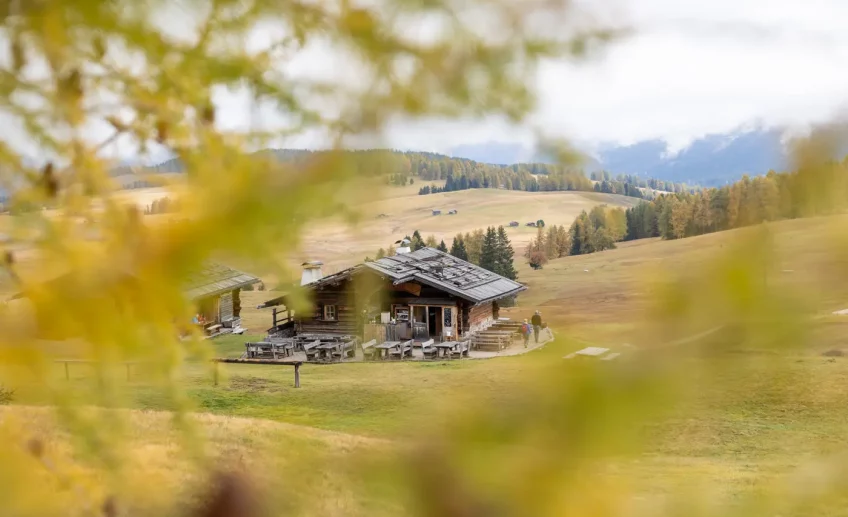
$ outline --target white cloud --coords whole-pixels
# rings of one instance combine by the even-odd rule
[[[848,3],[841,0],[778,1],[746,0],[618,0],[606,3],[599,15],[616,21],[627,20],[637,33],[609,47],[601,59],[581,65],[564,62],[546,62],[539,71],[539,108],[530,122],[548,134],[590,144],[602,142],[630,143],[653,138],[666,139],[672,154],[704,134],[729,131],[746,126],[803,126],[827,120],[845,106],[848,93],[848,35],[841,26],[848,17]],[[444,150],[461,143],[526,140],[533,134],[526,128],[511,128],[488,122],[464,123],[393,126],[386,141],[390,146],[415,149]]]
[[[575,0],[581,7],[590,9],[596,20],[631,25],[636,34],[610,46],[599,59],[580,65],[565,60],[542,63],[538,72],[538,108],[525,126],[515,127],[498,118],[455,121],[393,121],[380,138],[369,136],[356,141],[359,146],[378,146],[443,152],[457,145],[498,141],[533,146],[537,129],[550,137],[565,137],[590,148],[604,142],[626,144],[647,139],[667,140],[672,155],[705,134],[731,131],[744,126],[788,126],[799,129],[829,119],[848,106],[848,33],[842,28],[848,16],[847,0]],[[289,80],[332,81],[355,89],[366,86],[357,80],[357,60],[331,52],[326,42],[318,40],[283,69]],[[243,92],[215,92],[218,109],[217,119],[223,128],[278,127],[286,122],[286,117],[268,106],[254,106]],[[195,13],[172,10],[164,17],[174,33],[185,35]],[[326,135],[311,131],[278,145],[317,148],[327,145]],[[280,32],[280,27],[269,26],[259,29],[244,45],[253,50],[267,46]],[[410,32],[409,37],[419,39],[433,36],[439,26],[435,21]],[[126,142],[119,142],[106,154],[125,155]]]

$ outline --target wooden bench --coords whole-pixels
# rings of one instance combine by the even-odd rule
[[[223,328],[223,325],[219,324],[216,324],[208,326],[205,329],[208,334],[213,334]]]
[[[464,354],[467,358],[470,346],[470,341],[464,341],[459,343],[454,349],[450,351],[450,357],[453,358],[455,356],[461,359]]]
[[[422,353],[423,351],[424,358],[431,358],[431,359],[436,357],[438,353],[438,349],[434,345],[434,340],[430,339],[421,343]]]
[[[480,350],[499,351],[507,347],[512,342],[510,337],[502,335],[480,333],[476,335],[471,339],[476,349]]]
[[[389,352],[391,358],[396,358],[402,360],[407,356],[412,356],[412,348],[413,340],[410,340],[403,342]]]
[[[363,352],[364,360],[373,360],[376,356],[377,350],[373,347],[375,347],[377,343],[375,339],[373,339],[367,342],[361,344],[362,352]]]
[[[318,340],[316,340],[311,342],[303,344],[303,349],[306,354],[307,360],[311,361],[315,360],[320,351],[316,348],[322,343]]]
[[[353,340],[340,344],[332,353],[333,360],[337,358],[341,361],[346,357],[350,358],[355,356],[355,347],[358,340]]]
[[[284,360],[262,359],[247,359],[223,358],[213,359],[215,364],[214,373],[214,384],[218,386],[218,363],[232,363],[253,364],[276,365],[294,366],[294,388],[300,388],[300,378],[299,369],[303,362],[301,361]]]
[[[247,358],[255,358],[273,354],[272,353],[273,345],[269,342],[246,342],[245,345],[245,354]]]

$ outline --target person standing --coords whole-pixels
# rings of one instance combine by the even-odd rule
[[[534,333],[535,342],[538,343],[539,339],[539,331],[540,333],[542,323],[540,310],[539,312],[538,309],[532,317],[531,321]]]
[[[525,319],[521,328],[522,335],[524,342],[524,347],[527,348],[528,346],[529,338],[532,331],[531,327],[527,319]]]

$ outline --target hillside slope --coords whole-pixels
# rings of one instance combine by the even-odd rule
[[[369,255],[373,258],[379,248],[387,248],[397,240],[418,230],[423,236],[434,235],[438,241],[444,239],[448,247],[456,234],[490,226],[507,226],[512,221],[519,221],[520,227],[507,229],[517,256],[521,256],[524,248],[536,232],[536,228],[526,227],[525,223],[542,219],[548,225],[570,225],[580,212],[601,204],[617,207],[629,207],[639,203],[638,199],[617,195],[588,192],[530,192],[487,189],[477,189],[420,196],[409,189],[387,189],[385,199],[361,207],[364,217],[361,223],[353,228],[340,219],[309,229],[304,237],[303,259],[323,260],[327,266],[325,272],[354,263]],[[433,216],[431,210],[441,210],[441,215]],[[457,215],[448,215],[448,210],[458,210]]]
[[[578,334],[588,339],[594,336],[625,336],[653,299],[652,295],[661,283],[697,273],[720,252],[748,238],[755,229],[750,227],[677,240],[665,241],[657,238],[618,243],[618,248],[597,253],[567,257],[549,262],[542,270],[533,271],[525,263],[519,271],[520,280],[528,284],[529,290],[522,295],[521,304],[530,308],[540,308],[550,319],[579,330]],[[814,293],[805,308],[812,313],[820,312],[827,313],[848,307],[848,298],[826,271],[839,265],[839,257],[833,254],[833,246],[848,223],[848,215],[778,221],[766,225],[774,237],[775,254],[769,280],[784,286]]]
[[[0,434],[11,444],[0,456],[5,461],[17,461],[22,451],[12,443],[36,439],[44,444],[44,461],[54,473],[37,462],[24,460],[15,471],[21,480],[17,490],[9,486],[4,493],[13,495],[3,501],[4,509],[17,508],[17,514],[64,515],[84,515],[73,511],[89,500],[97,507],[105,494],[114,497],[123,515],[185,515],[180,510],[195,496],[208,494],[213,486],[208,479],[214,470],[229,472],[246,471],[252,489],[263,495],[268,505],[290,508],[289,515],[367,515],[362,495],[355,492],[357,480],[331,467],[346,461],[359,452],[372,449],[390,450],[392,445],[385,441],[278,422],[195,413],[188,417],[195,433],[192,439],[211,459],[207,469],[192,459],[190,448],[171,412],[128,410],[81,411],[80,416],[102,424],[109,421],[108,429],[98,430],[98,437],[110,436],[122,446],[111,449],[122,459],[122,484],[110,483],[101,463],[91,460],[78,441],[72,439],[53,410],[45,407],[9,406],[0,408]],[[20,510],[37,506],[39,511],[31,513]]]

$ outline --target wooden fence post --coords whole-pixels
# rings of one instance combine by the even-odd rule
[[[300,364],[295,364],[294,366],[295,388],[300,388],[300,381],[299,370]]]

